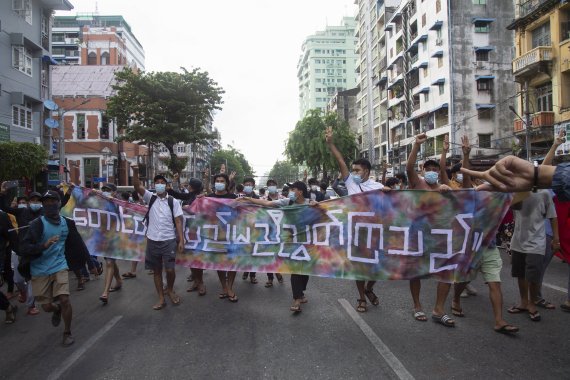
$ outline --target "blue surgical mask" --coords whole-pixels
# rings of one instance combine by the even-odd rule
[[[289,192],[288,197],[291,201],[295,202],[297,199],[297,195],[293,192]]]
[[[429,171],[427,172],[426,172],[424,176],[425,180],[429,185],[433,185],[437,183],[438,182],[438,178],[439,176],[437,172]]]
[[[18,204],[18,208],[21,209],[27,208],[27,205],[25,204]]]
[[[166,190],[166,184],[155,184],[155,187],[157,194],[161,194],[165,192]]]
[[[277,187],[275,186],[268,186],[267,191],[272,194],[275,194],[277,191]]]
[[[111,197],[112,195],[112,193],[110,192],[104,192],[106,191],[102,192],[103,195],[107,197]]]
[[[35,203],[31,203],[30,205],[30,209],[35,212],[40,210],[42,208],[42,204]]]
[[[400,190],[401,188],[401,186],[399,185],[395,185],[394,188],[396,190]]]
[[[362,181],[362,179],[360,175],[358,174],[352,174],[352,178],[353,180],[357,185],[361,183]]]
[[[251,194],[253,190],[253,186],[244,186],[244,193],[249,194]]]
[[[463,183],[463,174],[457,174],[456,177],[456,181],[459,183]]]
[[[214,186],[215,186],[215,190],[218,191],[224,191],[226,186],[226,184],[225,183],[217,182],[216,182]]]
[[[129,197],[128,202],[130,203],[134,203],[134,199],[131,197]]]

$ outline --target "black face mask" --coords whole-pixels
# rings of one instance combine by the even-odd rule
[[[60,220],[59,219],[59,204],[57,203],[58,204],[43,205],[44,214],[47,218]]]

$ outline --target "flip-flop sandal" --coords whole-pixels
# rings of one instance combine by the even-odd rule
[[[99,299],[103,304],[103,305],[107,305],[108,301],[108,296],[100,296]]]
[[[375,306],[379,305],[379,299],[372,289],[366,289],[365,292],[366,297],[370,300],[371,304]]]
[[[537,322],[541,320],[541,316],[538,311],[536,311],[533,313],[529,312],[529,316],[532,321]]]
[[[204,285],[202,285],[199,287],[198,294],[200,296],[205,296],[206,294],[206,289]]]
[[[461,308],[451,307],[452,313],[454,316],[462,318],[466,316],[465,315],[462,310]]]
[[[278,282],[278,283],[283,284],[284,280],[283,281],[283,276],[279,274],[276,274],[276,275]]]
[[[265,287],[268,288],[273,287],[273,282],[268,282],[270,281],[266,282]]]
[[[228,296],[228,300],[233,303],[235,303],[239,301],[239,300],[236,294],[232,295],[234,296]]]
[[[440,316],[436,315],[432,315],[432,320],[437,323],[441,324],[447,327],[455,327],[455,323],[453,319],[451,318],[446,314]]]
[[[367,311],[367,304],[366,300],[362,299],[358,299],[357,301],[358,303],[356,309],[357,312],[363,313]]]
[[[227,293],[219,293],[218,295],[219,299],[224,299],[229,297]]]
[[[542,300],[535,302],[535,305],[542,308],[550,310],[554,310],[555,309],[555,305],[549,302],[544,299],[540,299]]]
[[[292,305],[290,308],[291,311],[295,313],[298,313],[302,311],[300,303],[299,305]]]
[[[129,279],[136,278],[136,274],[135,274],[131,272],[127,272],[127,273],[122,274],[122,277],[125,279]]]
[[[187,292],[191,292],[198,291],[199,289],[198,285],[194,285],[190,287],[187,290]]]
[[[303,304],[309,303],[308,302],[308,300],[304,295],[301,299],[300,303]]]
[[[153,306],[153,309],[159,311],[157,310],[161,310],[167,306],[166,302],[165,302],[161,304],[157,304]]]
[[[517,314],[521,313],[528,312],[528,309],[524,308],[521,308],[517,306],[512,306],[511,308],[507,309],[507,312],[511,314]]]
[[[414,315],[415,320],[423,322],[427,322],[428,319],[426,315],[423,311],[414,311],[413,317]]]
[[[258,280],[254,277],[250,278],[251,285],[252,284],[257,284],[258,282]]]
[[[169,296],[170,300],[174,306],[177,306],[181,304],[181,298],[177,295],[176,295],[173,297]]]
[[[519,330],[519,328],[515,326],[509,324],[505,324],[507,325],[504,325],[499,328],[494,328],[494,331],[498,333],[504,334],[508,334],[517,333]]]

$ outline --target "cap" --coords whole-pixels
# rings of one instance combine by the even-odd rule
[[[61,199],[59,195],[56,191],[50,190],[47,191],[47,192],[42,195],[41,200],[42,202],[48,199],[54,199],[60,201]]]
[[[39,193],[37,192],[31,192],[29,195],[28,199],[31,200],[33,199],[31,198],[37,198],[39,201],[42,197],[43,196]]]
[[[101,189],[108,189],[114,192],[115,191],[117,190],[117,186],[112,183],[104,183]]]
[[[301,181],[296,181],[296,182],[288,184],[289,189],[294,188],[302,191],[305,197],[307,197],[308,193],[307,187],[305,183]]]

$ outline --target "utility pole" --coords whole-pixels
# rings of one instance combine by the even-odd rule
[[[58,110],[58,119],[60,123],[59,128],[59,176],[61,182],[66,182],[65,179],[65,144],[64,127],[64,123],[63,116],[64,112],[61,106]]]

